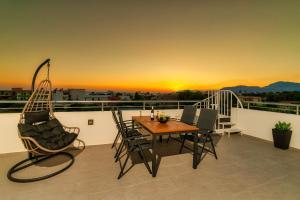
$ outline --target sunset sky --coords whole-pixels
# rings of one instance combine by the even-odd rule
[[[47,58],[51,58],[51,77],[54,87],[98,89],[129,90],[160,91],[173,91],[185,89],[216,89],[226,86],[241,85],[254,85],[263,86],[279,80],[300,82],[300,0],[222,0],[218,1],[210,0],[125,0],[87,1],[68,0],[34,1],[30,0],[22,1],[0,0],[0,88],[22,87],[29,88],[32,76],[36,67]]]

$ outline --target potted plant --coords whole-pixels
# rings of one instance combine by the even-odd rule
[[[273,139],[275,148],[276,147],[282,149],[288,149],[289,147],[291,137],[292,133],[291,127],[291,123],[281,122],[279,120],[279,122],[275,124],[275,128],[272,129]]]

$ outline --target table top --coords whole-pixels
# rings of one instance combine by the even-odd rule
[[[138,123],[148,130],[151,134],[155,134],[172,133],[179,133],[190,132],[194,132],[200,130],[195,126],[189,125],[182,122],[171,119],[166,123],[161,123],[155,119],[155,120],[152,121],[150,117],[151,116],[134,116],[133,115],[132,120]]]

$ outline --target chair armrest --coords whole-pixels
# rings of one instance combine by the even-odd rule
[[[132,128],[132,124],[125,124],[126,128]],[[142,127],[138,125],[134,125],[134,128],[140,128]]]
[[[132,123],[132,120],[123,120],[123,123]]]
[[[20,136],[20,138],[24,141],[25,147],[29,152],[37,152],[37,150],[42,150],[46,152],[55,153],[62,151],[61,149],[55,150],[51,150],[44,147],[39,144],[34,138],[28,137],[24,137]],[[35,145],[35,149],[34,147],[32,147],[31,143]]]
[[[130,144],[133,145],[139,145],[149,143],[149,142],[146,138],[140,137],[142,138],[135,139],[130,141]]]
[[[23,140],[24,143],[27,150],[32,151],[38,149],[40,146],[38,142],[33,138],[31,137],[27,137],[19,136],[21,140]],[[37,148],[33,148],[31,144],[30,143],[30,142],[34,144],[36,147]]]
[[[129,141],[143,139],[147,139],[144,137],[149,135],[133,135],[135,136],[131,136],[124,139],[125,141]]]
[[[144,134],[146,135],[142,135],[143,137],[152,136],[149,134]]]
[[[137,138],[138,137],[142,137],[140,136],[131,136],[124,139],[126,141],[131,141]]]

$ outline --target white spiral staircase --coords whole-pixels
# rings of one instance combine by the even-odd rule
[[[243,108],[243,104],[235,93],[229,90],[216,90],[212,91],[208,91],[208,97],[195,104],[194,104],[198,109],[205,108],[210,109],[214,109],[219,111],[219,113],[216,125],[216,133],[223,134],[221,135],[228,134],[229,138],[231,133],[241,133],[243,132],[239,129],[235,127],[237,127],[236,123],[232,120],[232,112],[233,112],[232,108]]]

